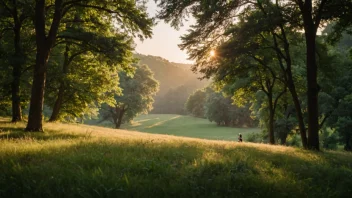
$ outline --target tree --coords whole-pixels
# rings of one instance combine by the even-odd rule
[[[350,151],[352,150],[352,132],[351,134],[352,121],[352,74],[351,70],[352,66],[352,60],[343,53],[336,57],[334,61],[335,65],[338,69],[339,77],[324,83],[323,85],[330,83],[330,87],[326,86],[328,89],[324,90],[321,104],[323,112],[327,112],[322,118],[321,116],[322,124],[319,126],[323,127],[323,124],[326,123],[326,127],[332,128],[336,130],[341,142],[345,145],[345,150]]]
[[[265,13],[260,9],[249,11],[239,18],[239,23],[229,26],[224,35],[227,39],[219,43],[217,47],[212,47],[216,52],[216,57],[207,58],[207,63],[202,62],[203,70],[207,75],[213,75],[220,85],[229,84],[233,84],[230,92],[240,91],[243,95],[237,95],[233,98],[236,100],[243,96],[249,98],[249,94],[253,97],[258,91],[262,91],[267,98],[266,107],[268,111],[267,124],[271,144],[275,143],[274,133],[275,113],[276,107],[280,98],[286,92],[286,88],[289,84],[289,89],[296,102],[295,104],[301,122],[300,127],[304,133],[305,128],[296,89],[293,80],[291,55],[290,48],[283,46],[287,44],[288,39],[297,40],[297,44],[300,39],[300,35],[290,33],[286,30],[279,17],[275,6],[268,4]],[[192,36],[185,38],[185,42],[196,38]],[[274,22],[268,24],[264,23],[270,19]],[[270,5],[273,8],[269,9]]]
[[[210,88],[205,89],[207,94],[206,100],[204,105],[205,107],[205,115],[211,123],[212,121],[216,122],[218,126],[236,126],[240,127],[245,126],[253,126],[253,121],[251,117],[250,118],[250,113],[247,106],[241,107],[235,106],[237,105],[232,104],[232,100],[231,97],[225,97],[223,92],[215,92]]]
[[[90,15],[88,20],[84,13],[78,15],[77,13],[64,19],[66,26],[62,32],[60,32],[57,38],[57,46],[53,49],[64,55],[63,57],[59,55],[54,58],[59,59],[48,61],[54,65],[58,64],[63,75],[56,75],[61,72],[54,69],[51,76],[50,69],[48,74],[49,94],[45,95],[50,101],[46,103],[53,109],[49,122],[58,120],[60,112],[62,106],[66,106],[63,113],[78,114],[85,109],[87,105],[95,102],[95,105],[100,105],[106,100],[113,99],[114,93],[108,97],[107,92],[120,92],[115,74],[120,70],[128,72],[133,72],[133,68],[130,67],[134,60],[132,56],[132,40],[127,34],[114,32],[110,21],[103,20],[98,16]],[[100,27],[95,32],[91,32],[92,26]]]
[[[159,88],[159,83],[155,80],[151,71],[148,66],[144,65],[137,65],[135,74],[131,77],[122,72],[119,73],[120,78],[120,82],[122,90],[122,95],[115,95],[115,105],[104,105],[101,109],[101,113],[102,121],[108,120],[114,123],[116,128],[120,128],[122,123],[127,122],[131,120],[135,117],[140,114],[147,113],[152,109],[152,105],[154,101],[153,97],[157,92]]]
[[[216,49],[217,53],[217,57],[211,62],[217,68],[214,69],[215,77],[215,81],[219,81],[220,84],[232,84],[230,91],[235,93],[234,100],[239,105],[247,100],[242,98],[254,98],[258,91],[263,92],[267,99],[263,104],[268,111],[267,127],[269,136],[269,142],[275,145],[274,129],[275,117],[275,113],[279,99],[286,93],[287,82],[285,73],[281,71],[280,63],[274,53],[270,51],[273,42],[270,35],[271,31],[266,31],[266,26],[262,27],[260,24],[263,17],[260,11],[254,11],[240,18],[238,24],[232,26],[225,34],[230,38],[225,42],[221,43]]]
[[[260,78],[251,78],[261,80],[264,73],[269,74],[262,82],[266,81],[264,84],[260,82],[257,84],[267,85],[263,90],[267,93],[268,99],[272,101],[270,107],[271,114],[268,125],[271,129],[269,130],[271,142],[274,142],[273,122],[275,105],[282,94],[278,94],[274,103],[272,90],[275,84],[277,79],[281,79],[281,83],[286,84],[295,100],[298,116],[302,122],[300,122],[300,126],[302,137],[302,141],[305,141],[305,129],[296,90],[293,81],[290,54],[285,29],[288,26],[282,18],[283,13],[274,5],[268,1],[260,1],[253,3],[254,7],[245,8],[238,16],[236,11],[241,1],[219,2],[209,2],[210,5],[198,4],[193,1],[194,4],[181,5],[179,8],[182,12],[187,12],[187,7],[198,7],[194,9],[190,9],[197,22],[189,33],[182,38],[183,42],[180,48],[187,49],[191,58],[197,60],[194,69],[204,73],[205,77],[209,77],[216,72],[220,79],[226,76],[236,75],[236,72],[246,72],[250,66],[242,67],[248,60],[253,59],[261,67],[255,67],[253,74],[261,76]],[[159,17],[178,25],[182,17],[179,13],[175,13],[169,12],[165,9],[160,13]],[[175,1],[161,1],[160,6],[171,10],[175,5]],[[219,58],[212,60],[208,58],[209,51],[215,49],[219,54]],[[277,61],[273,64],[280,65],[278,70],[267,65],[271,58]],[[234,60],[239,67],[236,71],[225,68],[230,66]],[[260,50],[267,53],[258,58],[257,54]],[[239,25],[234,24],[233,19],[239,18]],[[223,52],[216,46],[223,46],[227,49]],[[225,63],[216,64],[226,57]],[[241,56],[247,57],[246,62]],[[271,57],[274,53],[278,57]],[[266,23],[269,19],[272,23]],[[272,52],[267,50],[273,50]]]
[[[114,94],[117,93],[121,93],[116,73],[120,70],[117,66],[115,69],[112,63],[111,65],[105,60],[94,53],[86,52],[75,57],[71,56],[78,47],[73,46],[69,47],[66,46],[64,52],[64,60],[58,63],[58,66],[54,65],[54,60],[48,61],[51,68],[48,72],[48,84],[46,94],[46,105],[52,109],[52,112],[49,121],[56,121],[63,118],[68,115],[75,117],[79,117],[88,108],[98,108],[103,103],[108,103],[113,104]],[[61,49],[56,52],[52,52],[54,58],[56,54],[60,59],[62,56]]]
[[[1,12],[0,19],[0,32],[4,34],[4,33],[8,31],[12,31],[11,36],[7,36],[13,40],[12,45],[13,47],[10,51],[12,52],[7,57],[12,68],[11,92],[12,110],[12,122],[22,121],[21,94],[21,79],[24,71],[26,71],[26,62],[28,62],[28,53],[29,49],[23,46],[26,46],[25,41],[30,36],[29,29],[33,27],[28,28],[30,20],[29,19],[33,14],[31,5],[33,5],[30,1],[26,0],[25,1],[13,0],[12,1],[6,0],[0,0],[0,8]],[[0,39],[2,36],[0,34]]]
[[[206,92],[204,89],[201,89],[197,90],[189,96],[185,104],[185,108],[187,112],[196,117],[203,118],[205,117],[205,113],[204,106],[206,98]]]
[[[103,0],[98,1],[94,0],[85,1],[85,0],[70,1],[62,0],[55,0],[54,4],[50,5],[49,1],[41,0],[37,0],[35,6],[35,13],[34,22],[35,26],[37,50],[36,57],[36,63],[34,69],[32,90],[31,95],[29,117],[26,131],[43,131],[42,126],[42,121],[43,117],[42,113],[44,101],[44,94],[47,71],[47,66],[51,51],[54,46],[62,20],[66,14],[71,12],[76,9],[81,9],[85,12],[97,12],[104,16],[105,20],[111,20],[116,21],[116,25],[122,28],[122,31],[130,32],[134,35],[136,34],[141,38],[146,37],[150,37],[152,21],[146,13],[144,8],[138,5],[133,1],[119,1],[115,0],[111,1]]]

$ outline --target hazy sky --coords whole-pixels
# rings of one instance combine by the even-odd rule
[[[185,51],[181,51],[177,45],[181,43],[180,36],[186,33],[186,31],[191,23],[189,22],[184,23],[184,26],[177,30],[173,28],[161,21],[158,21],[158,25],[154,26],[153,31],[153,35],[152,39],[147,39],[142,42],[138,39],[134,39],[137,45],[136,48],[136,52],[141,54],[159,56],[173,62],[184,63],[192,63],[192,61],[187,60],[187,55]],[[149,0],[148,4],[148,12],[151,16],[155,16],[158,8],[157,7],[153,0]]]

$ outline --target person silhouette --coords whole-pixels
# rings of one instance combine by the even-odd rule
[[[242,142],[242,135],[243,134],[239,133],[238,142]]]

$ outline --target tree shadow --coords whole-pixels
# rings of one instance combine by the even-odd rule
[[[78,134],[62,133],[58,133],[54,131],[48,130],[45,131],[47,132],[25,132],[24,129],[11,127],[6,127],[6,131],[0,132],[0,140],[3,139],[10,140],[23,139],[44,140],[55,140],[62,139],[64,140],[69,139],[90,138],[90,135],[86,134]]]

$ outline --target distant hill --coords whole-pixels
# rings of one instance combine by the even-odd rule
[[[171,62],[163,58],[149,55],[135,54],[136,58],[140,59],[139,64],[147,64],[154,73],[155,79],[159,81],[160,85],[160,90],[155,98],[154,108],[152,113],[168,113],[183,114],[185,113],[183,109],[185,103],[189,95],[197,89],[202,88],[209,84],[209,82],[205,80],[199,80],[200,75],[195,74],[191,70],[191,64],[175,63]]]
[[[193,65],[190,64],[180,63],[170,62],[180,68],[187,70],[191,70],[191,66]]]

